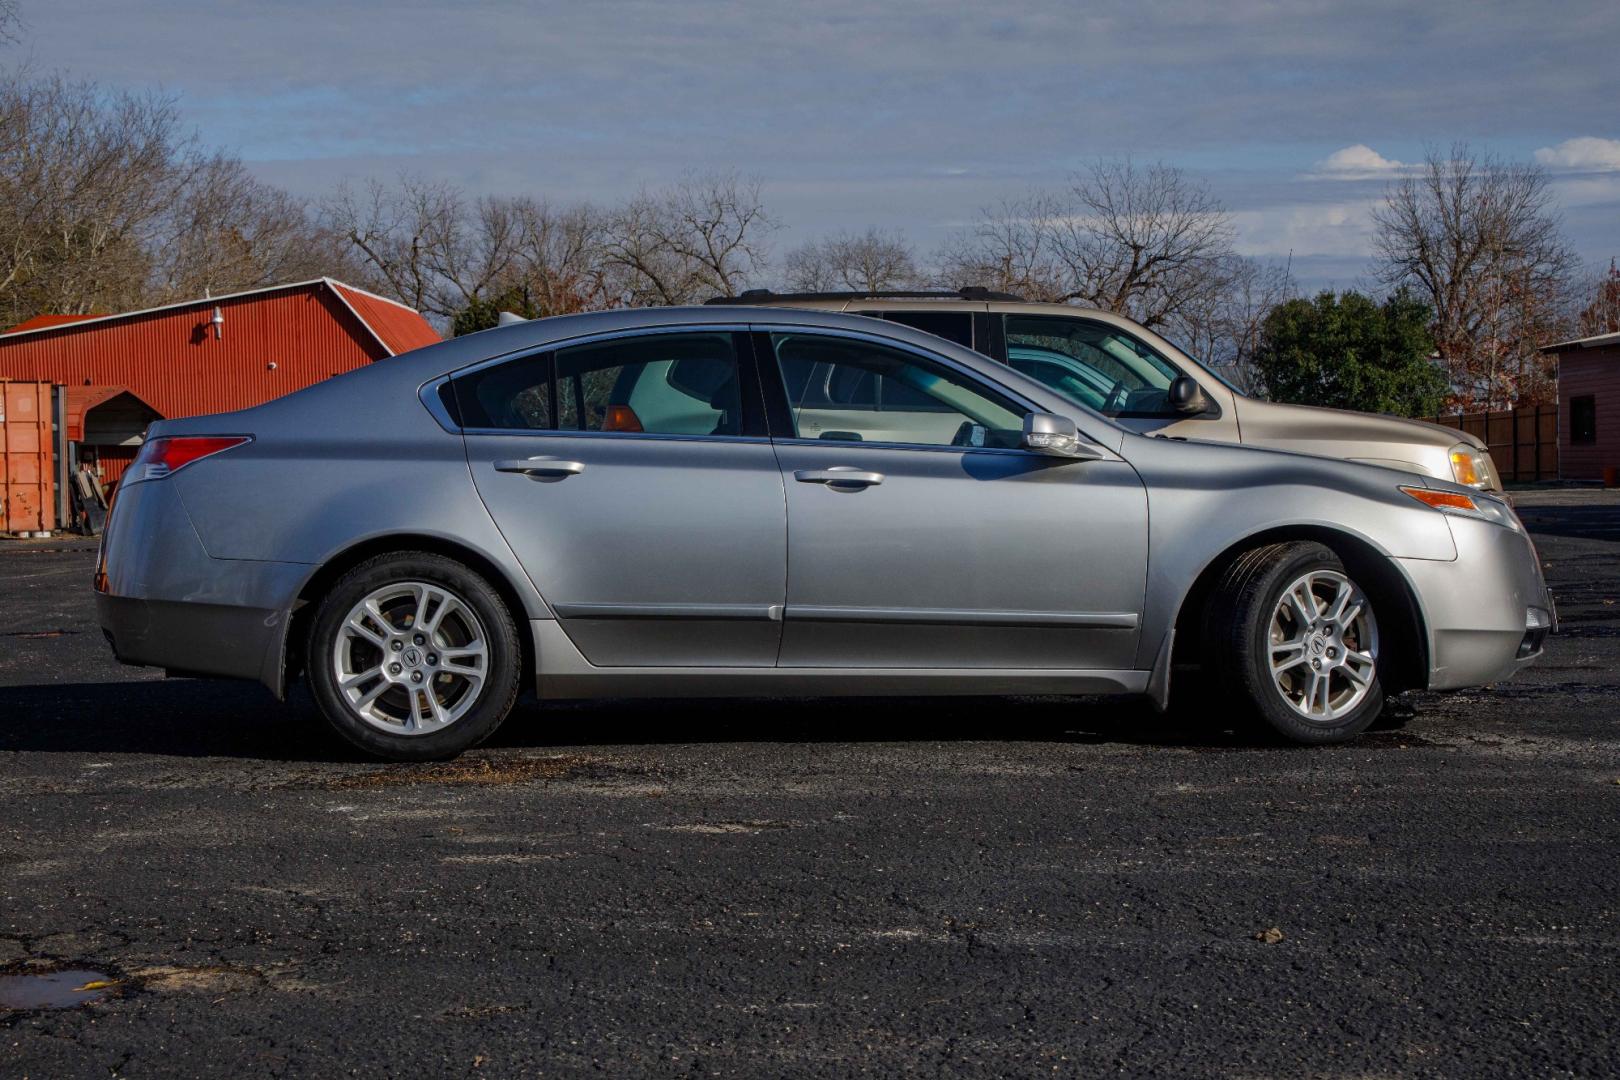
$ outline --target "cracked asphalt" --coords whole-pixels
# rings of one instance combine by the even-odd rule
[[[1510,684],[1454,695],[1408,694],[1361,743],[1317,751],[1251,745],[1201,716],[1068,700],[624,703],[545,707],[528,702],[491,744],[449,766],[377,766],[354,758],[307,713],[246,684],[177,680],[115,664],[96,631],[88,585],[94,553],[0,540],[0,974],[63,967],[103,972],[116,983],[101,1000],[69,1010],[0,1012],[0,1077],[849,1075],[1596,1076],[1620,1072],[1620,498],[1586,490],[1523,497],[1564,621],[1541,664]]]

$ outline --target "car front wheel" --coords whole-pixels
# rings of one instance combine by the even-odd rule
[[[519,691],[521,653],[516,626],[505,604],[487,581],[456,561],[427,552],[383,554],[344,573],[321,602],[311,627],[306,658],[312,692],[324,716],[345,739],[374,756],[401,761],[443,759],[484,741],[508,715]]]
[[[1347,572],[1339,558],[1325,546],[1307,541],[1264,546],[1241,554],[1224,573],[1211,598],[1205,630],[1206,664],[1216,686],[1248,702],[1272,732],[1298,744],[1326,744],[1347,741],[1362,732],[1378,717],[1385,699],[1379,677],[1379,632],[1372,600]]]

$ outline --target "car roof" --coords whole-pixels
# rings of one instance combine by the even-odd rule
[[[565,343],[573,339],[630,330],[676,329],[709,326],[811,326],[884,336],[945,355],[991,374],[1000,367],[981,354],[901,323],[875,322],[870,316],[809,306],[702,306],[629,308],[547,317],[484,330],[393,357],[358,370],[387,370],[400,373],[401,377],[428,380],[488,360]]]
[[[736,306],[743,305],[761,305],[778,306],[790,304],[822,305],[840,302],[868,300],[879,301],[912,300],[935,301],[967,301],[971,302],[1000,301],[1020,302],[1025,299],[1017,293],[994,291],[978,285],[951,290],[877,290],[817,291],[778,293],[765,288],[749,289],[736,296],[717,296],[705,301],[706,305]]]

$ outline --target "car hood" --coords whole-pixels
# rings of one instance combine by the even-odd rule
[[[1293,436],[1312,440],[1384,443],[1405,443],[1417,446],[1447,450],[1461,441],[1484,450],[1486,444],[1477,437],[1457,429],[1426,421],[1329,408],[1268,402],[1242,397],[1237,402],[1238,417],[1245,441],[1258,437],[1280,437]]]

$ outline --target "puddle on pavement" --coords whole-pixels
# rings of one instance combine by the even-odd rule
[[[102,999],[118,982],[104,973],[86,969],[69,969],[55,972],[0,975],[0,1009],[23,1010],[70,1008]]]

